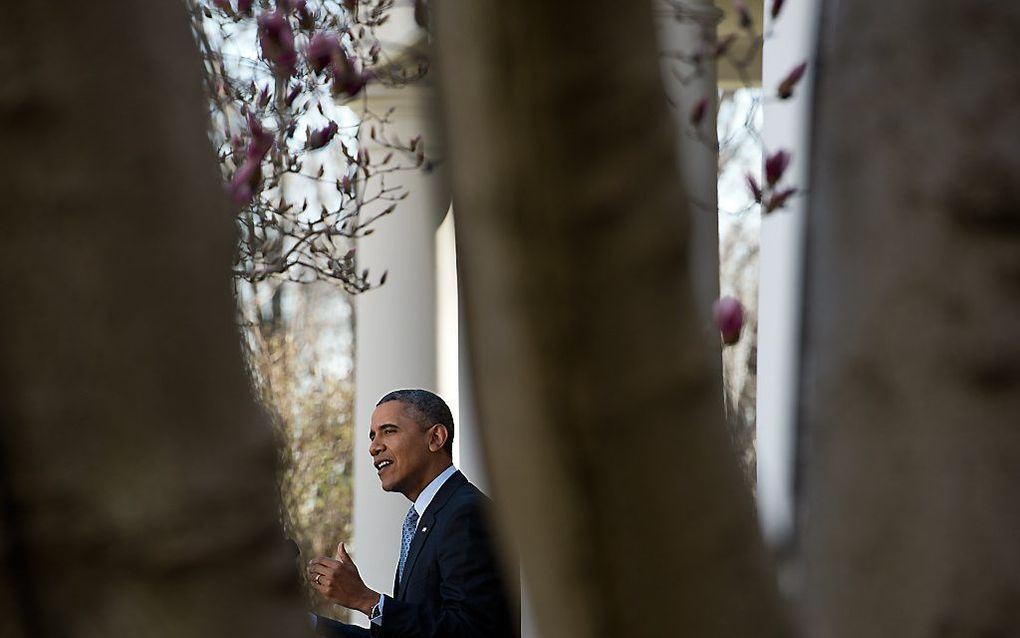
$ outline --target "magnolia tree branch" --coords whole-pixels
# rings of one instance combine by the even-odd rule
[[[400,185],[385,185],[386,175],[432,168],[420,136],[401,141],[386,131],[395,113],[376,114],[368,110],[366,92],[373,84],[393,89],[418,80],[428,72],[428,60],[423,48],[408,47],[395,59],[379,35],[394,5],[393,0],[328,1],[282,0],[272,5],[244,0],[186,0],[186,5],[203,63],[212,124],[210,136],[217,151],[229,193],[236,206],[240,241],[233,273],[237,279],[253,283],[271,280],[301,281],[332,280],[351,293],[362,292],[384,281],[357,269],[352,240],[370,234],[377,215],[363,220],[359,215],[362,206],[384,200],[395,204],[381,214],[390,214],[409,193]]]

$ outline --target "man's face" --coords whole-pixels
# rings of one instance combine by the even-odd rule
[[[390,401],[377,407],[372,414],[369,451],[384,490],[399,492],[410,498],[417,495],[425,485],[431,459],[428,430],[424,430],[410,414],[405,404],[399,401]]]

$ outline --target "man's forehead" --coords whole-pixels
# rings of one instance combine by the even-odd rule
[[[416,421],[412,408],[401,401],[393,400],[377,406],[373,412],[371,419],[372,426],[376,427],[385,423],[399,424],[400,421]]]

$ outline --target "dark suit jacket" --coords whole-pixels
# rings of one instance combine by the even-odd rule
[[[516,602],[516,578],[509,578],[509,586],[499,569],[487,518],[488,499],[458,471],[443,484],[420,519],[405,562],[403,583],[395,578],[394,595],[385,597],[381,625],[371,624],[371,635],[377,638],[509,638],[521,635]],[[326,632],[321,618],[319,632],[324,635],[353,636],[354,632]]]

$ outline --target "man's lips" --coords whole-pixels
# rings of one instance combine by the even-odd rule
[[[373,464],[377,470],[377,473],[381,473],[384,469],[392,465],[394,463],[390,460],[387,459],[383,460],[377,461]]]

